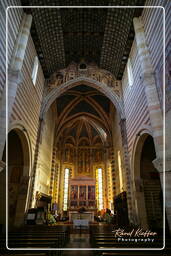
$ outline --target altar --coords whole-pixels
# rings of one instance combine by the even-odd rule
[[[84,228],[88,228],[89,226],[89,221],[86,219],[77,219],[73,220],[73,227],[75,228],[79,228],[81,231],[82,226]]]
[[[69,203],[68,207],[69,213],[69,221],[72,222],[77,219],[84,219],[90,221],[94,221],[94,213],[95,213],[97,209],[96,204],[96,197],[95,193],[96,189],[95,190],[96,180],[93,178],[88,177],[84,176],[83,176],[75,178],[69,180]]]
[[[89,222],[93,222],[94,220],[94,213],[93,211],[89,212],[79,213],[76,211],[69,211],[69,220],[70,222],[74,222],[74,220],[88,220]]]

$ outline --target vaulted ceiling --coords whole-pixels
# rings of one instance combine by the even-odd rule
[[[61,96],[56,100],[56,107],[58,116],[56,126],[57,127],[56,132],[57,141],[65,138],[65,142],[72,141],[72,145],[73,144],[78,146],[81,141],[87,141],[87,144],[92,146],[100,142],[105,145],[109,145],[111,142],[111,130],[110,109],[111,105],[110,100],[103,95],[95,89],[85,85],[79,85],[69,90]]]
[[[117,79],[121,79],[131,47],[134,37],[133,25],[132,21],[134,16],[140,16],[141,14],[142,8],[87,8],[86,6],[118,6],[137,5],[139,6],[144,4],[145,0],[95,0],[62,0],[43,0],[22,0],[22,5],[35,6],[40,6],[44,5],[55,6],[85,6],[84,8],[33,8],[25,9],[26,12],[33,14],[33,22],[31,32],[36,48],[45,76],[48,77],[56,70],[64,68],[73,61],[78,62],[83,59],[87,62],[95,62],[100,67],[111,71]]]

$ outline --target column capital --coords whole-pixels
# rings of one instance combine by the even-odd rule
[[[142,71],[142,76],[143,82],[145,79],[149,79],[153,78],[154,80],[155,72],[151,69],[152,70],[149,69],[143,72]]]
[[[167,172],[171,172],[171,154],[170,156],[166,156],[165,163],[165,171]]]
[[[163,173],[164,169],[163,171],[163,158],[157,158],[153,160],[153,164],[156,169],[157,169],[159,173]],[[165,161],[165,172],[171,172],[171,156],[166,156]]]
[[[123,118],[120,118],[119,123],[119,125],[121,125],[125,123],[126,122],[126,118],[125,117],[121,117]]]
[[[8,71],[8,81],[17,83],[18,84],[22,82],[23,78],[21,71],[17,70],[16,70],[9,68]]]
[[[32,15],[24,13],[22,21],[21,21],[19,33],[15,42],[15,43],[12,56],[10,63],[10,67],[15,70],[21,70],[23,65],[24,58],[27,45],[28,40],[29,38],[32,21]]]
[[[6,163],[1,160],[0,161],[0,172],[6,167]]]
[[[140,17],[134,17],[133,20],[133,22],[135,30],[140,28],[144,26],[143,25],[141,21]]]

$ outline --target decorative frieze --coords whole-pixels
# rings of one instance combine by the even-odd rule
[[[55,88],[61,85],[62,84],[74,79],[81,77],[85,77],[90,78],[104,85],[106,85],[114,89],[116,94],[117,94],[119,98],[121,95],[121,82],[120,80],[116,80],[112,73],[106,70],[102,69],[100,69],[97,65],[93,64],[88,65],[85,63],[84,69],[80,68],[82,64],[71,63],[67,68],[60,70],[56,72],[50,77],[49,84],[49,89]]]

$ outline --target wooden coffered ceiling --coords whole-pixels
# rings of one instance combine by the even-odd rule
[[[117,8],[48,8],[38,9],[31,8],[29,9],[24,9],[26,13],[31,13],[33,16],[33,24],[31,30],[31,32],[44,73],[47,78],[56,70],[64,68],[73,61],[78,62],[83,59],[87,62],[94,61],[100,67],[108,70],[113,73],[116,78],[121,80],[134,37],[134,34],[132,21],[134,16],[140,16],[143,8],[123,8],[125,9]],[[145,0],[90,0],[43,0],[21,0],[23,6],[40,6],[44,5],[53,6],[125,6],[144,5]]]

